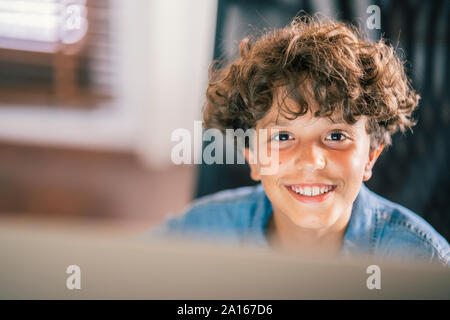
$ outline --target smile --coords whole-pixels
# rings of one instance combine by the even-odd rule
[[[298,200],[302,202],[308,203],[315,202],[321,202],[325,200],[329,195],[333,193],[337,186],[336,185],[322,184],[297,184],[295,185],[286,185],[286,187],[291,194]]]

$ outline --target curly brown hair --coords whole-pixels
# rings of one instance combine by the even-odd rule
[[[328,18],[304,15],[296,18],[285,28],[268,31],[257,37],[243,39],[240,43],[238,58],[222,67],[220,61],[214,61],[210,67],[210,73],[203,115],[205,128],[217,128],[224,132],[228,128],[244,130],[255,127],[257,121],[263,118],[271,107],[277,88],[284,87],[288,96],[296,101],[296,110],[289,109],[285,103],[279,104],[279,111],[293,119],[308,112],[309,107],[304,98],[304,92],[299,89],[304,81],[309,81],[320,109],[315,112],[315,117],[330,117],[337,114],[349,124],[354,124],[359,116],[367,116],[368,120],[366,129],[371,138],[371,149],[375,148],[381,143],[387,146],[391,144],[391,135],[399,130],[403,132],[416,124],[411,115],[418,104],[420,97],[412,88],[404,69],[404,62],[394,49],[382,39],[376,42],[367,40],[360,28]]]

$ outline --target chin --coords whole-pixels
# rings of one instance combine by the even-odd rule
[[[308,214],[307,216],[295,217],[291,217],[292,222],[299,227],[306,229],[321,229],[331,227],[337,220],[339,218],[332,215],[323,213],[323,214],[319,213],[314,215]]]
[[[314,219],[306,219],[300,218],[302,219],[296,219],[293,221],[296,226],[306,229],[320,229],[328,227],[331,225],[325,221],[320,221],[322,220],[317,221]]]

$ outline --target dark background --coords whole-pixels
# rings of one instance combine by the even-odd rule
[[[413,117],[419,121],[413,129],[413,133],[402,134],[398,133],[393,136],[393,144],[389,149],[385,150],[375,165],[373,176],[366,184],[373,191],[418,213],[449,241],[450,237],[450,213],[448,197],[450,193],[449,153],[450,149],[450,98],[449,94],[450,68],[449,42],[450,38],[450,1],[416,1],[408,0],[386,1],[370,1],[342,0],[338,1],[286,0],[269,1],[255,0],[240,1],[234,0],[219,0],[214,57],[229,61],[236,57],[239,40],[256,30],[281,27],[285,25],[302,10],[310,14],[320,11],[341,20],[361,26],[374,40],[379,39],[381,35],[397,48],[407,61],[406,65],[407,73],[414,87],[422,97],[418,108]],[[195,198],[224,189],[254,184],[249,177],[249,168],[245,165],[202,165],[198,167],[198,177]],[[366,19],[371,15],[366,12],[367,7],[374,4],[381,8],[381,30],[367,30]]]

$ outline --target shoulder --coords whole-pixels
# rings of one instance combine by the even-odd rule
[[[402,205],[393,202],[367,189],[368,194],[368,198],[374,211],[375,226],[374,233],[376,252],[381,255],[399,259],[410,258],[425,260],[450,266],[450,248],[448,242],[426,221],[420,216]]]
[[[170,214],[166,216],[164,222],[155,229],[160,234],[193,235],[200,236],[204,235],[217,237],[218,236],[238,237],[244,235],[250,228],[254,219],[258,207],[260,207],[264,197],[264,191],[261,184],[256,186],[244,187],[221,191],[214,194],[203,197],[194,201],[183,210],[181,214],[174,215]]]

